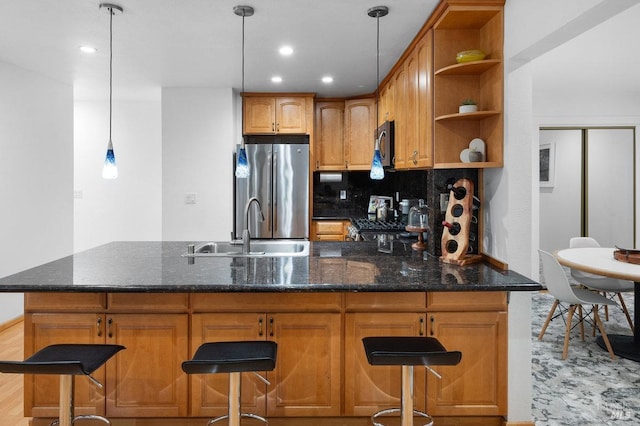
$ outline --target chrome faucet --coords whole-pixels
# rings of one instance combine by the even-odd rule
[[[251,197],[248,201],[245,207],[245,216],[244,227],[242,235],[243,248],[242,250],[243,254],[250,254],[250,242],[251,238],[249,228],[249,211],[250,207],[253,202],[257,203],[259,211],[261,217],[261,221],[264,221],[264,217],[263,213],[261,209],[261,205],[259,201],[256,197]]]

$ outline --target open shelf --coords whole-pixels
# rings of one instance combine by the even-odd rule
[[[480,120],[484,119],[488,117],[499,115],[500,111],[491,110],[487,111],[479,111],[467,113],[456,113],[444,115],[439,116],[434,119],[437,121],[445,121],[462,120],[467,121]]]
[[[503,62],[499,59],[485,59],[483,60],[450,65],[440,69],[435,72],[435,76],[448,75],[476,75],[481,74],[493,67]]]

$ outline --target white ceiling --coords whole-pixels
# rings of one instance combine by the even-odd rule
[[[359,95],[373,92],[376,85],[376,20],[366,14],[370,7],[384,5],[389,6],[390,14],[380,19],[380,79],[385,76],[437,5],[437,0],[126,0],[109,0],[124,8],[124,13],[113,17],[113,72],[114,98],[158,98],[161,87],[241,87],[242,18],[234,15],[233,6],[250,5],[255,8],[255,15],[245,18],[245,91],[295,91],[314,92],[326,97]],[[109,14],[99,8],[100,0],[1,0],[0,5],[0,60],[40,73],[73,86],[75,99],[103,99],[108,97],[109,43]],[[296,50],[291,57],[281,57],[277,51],[282,44],[290,44]],[[94,45],[99,51],[93,55],[82,54],[79,45]],[[323,75],[332,75],[334,83],[327,86],[319,81]],[[275,86],[270,80],[273,75],[282,75],[283,83]]]

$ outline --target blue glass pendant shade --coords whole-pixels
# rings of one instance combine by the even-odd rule
[[[235,176],[238,178],[248,178],[250,173],[249,168],[245,147],[241,147],[238,154],[236,170],[235,171]]]
[[[375,180],[382,180],[384,177],[384,169],[382,163],[382,158],[380,150],[380,143],[381,139],[385,134],[384,130],[378,137],[375,142],[374,149],[374,153],[371,166],[370,175],[370,179]]]
[[[103,168],[102,177],[105,179],[116,179],[118,176],[118,174],[113,147],[111,139],[110,138],[108,145],[107,151]]]

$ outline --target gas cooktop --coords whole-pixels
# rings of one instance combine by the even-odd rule
[[[380,221],[364,218],[354,219],[353,222],[354,225],[358,231],[405,231],[406,224],[396,221]]]

